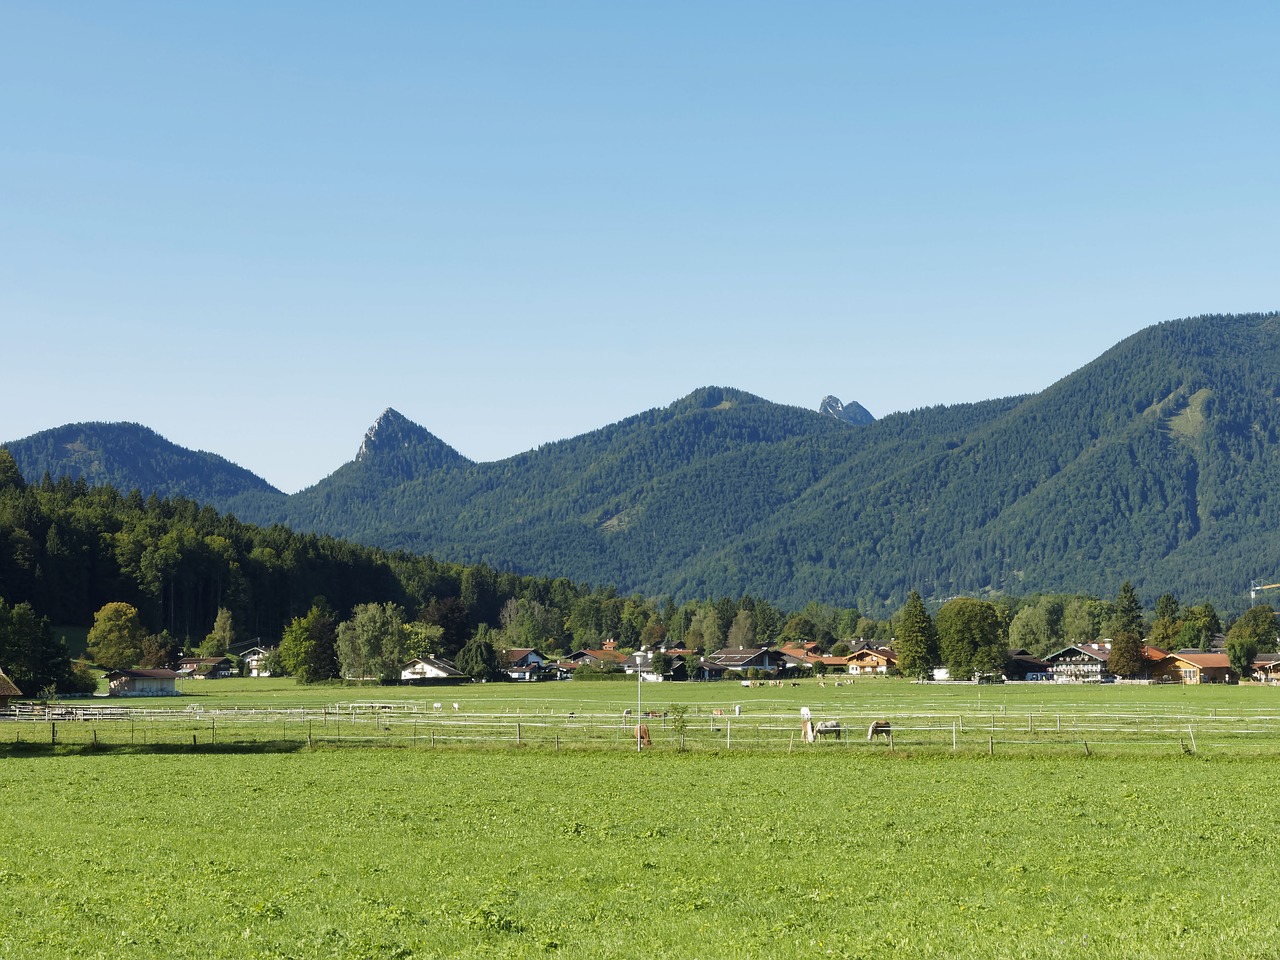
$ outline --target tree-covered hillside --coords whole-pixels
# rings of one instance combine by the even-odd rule
[[[724,388],[706,388],[663,408],[496,463],[473,463],[389,410],[355,460],[309,489],[288,498],[263,489],[208,501],[241,517],[530,574],[555,575],[675,598],[750,593],[793,607],[816,600],[883,612],[897,607],[912,588],[934,601],[960,593],[1108,592],[1129,579],[1148,602],[1165,591],[1211,600],[1226,612],[1241,608],[1250,578],[1280,576],[1280,314],[1199,317],[1160,324],[1130,337],[1087,366],[1035,395],[911,411],[857,424]],[[57,464],[16,455],[28,478]],[[376,443],[379,432],[398,442]]]

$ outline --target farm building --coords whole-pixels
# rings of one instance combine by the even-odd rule
[[[1048,662],[1035,657],[1028,650],[1021,648],[1010,649],[1004,672],[1006,680],[1017,681],[1050,679],[1051,675]]]
[[[401,674],[401,681],[412,683],[421,683],[437,681],[454,681],[468,679],[467,675],[458,670],[453,663],[443,658],[424,656],[411,661],[403,667]]]
[[[1086,643],[1071,646],[1050,655],[1046,660],[1049,671],[1056,682],[1095,682],[1112,677],[1106,666],[1110,656],[1110,642]]]
[[[0,711],[8,710],[11,699],[22,696],[21,692],[13,682],[0,670]]]
[[[176,681],[179,675],[173,671],[165,669],[117,669],[107,673],[108,685],[108,696],[172,696],[177,695]]]

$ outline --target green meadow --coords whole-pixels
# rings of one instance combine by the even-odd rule
[[[128,703],[129,719],[4,721],[0,728],[0,960],[82,958],[761,957],[1274,957],[1274,825],[1280,818],[1280,690],[1265,687],[923,686],[888,679],[827,686],[647,685],[640,692],[654,739],[654,748],[637,754],[625,710],[636,711],[636,686],[609,682],[419,688],[298,687],[291,681],[188,681],[194,691],[170,700]],[[850,736],[809,745],[797,741],[799,707],[843,720]],[[867,743],[861,722],[891,716],[898,740]],[[58,711],[119,705],[97,699],[53,704]],[[679,706],[689,722],[683,751],[673,728]]]
[[[815,957],[1274,957],[1273,891],[1278,880],[1272,828],[1280,812],[1280,770],[1271,764],[1237,759],[866,755],[834,751],[776,753],[469,750],[325,749],[287,753],[12,754],[0,763],[0,958],[60,958]]]

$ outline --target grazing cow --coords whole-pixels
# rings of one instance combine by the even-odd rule
[[[652,746],[652,743],[647,725],[642,723],[636,726],[636,734],[637,744],[639,748],[648,748]]]
[[[837,740],[841,740],[841,726],[839,721],[832,720],[828,721],[822,721],[816,724],[814,731],[817,737],[833,736]]]
[[[877,735],[883,736],[887,738],[891,736],[891,723],[888,721],[873,721],[868,728],[867,740],[870,741]]]

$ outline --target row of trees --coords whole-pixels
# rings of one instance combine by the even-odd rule
[[[0,615],[16,626],[0,624],[0,665],[24,690],[75,684],[69,653],[50,625],[94,627],[89,653],[103,666],[164,665],[186,652],[214,655],[226,652],[237,639],[280,648],[283,668],[303,679],[325,680],[342,674],[384,678],[414,656],[429,653],[472,664],[478,676],[503,648],[535,647],[554,657],[613,638],[624,649],[681,645],[705,650],[794,641],[841,654],[852,637],[905,644],[910,664],[912,636],[936,628],[935,644],[924,648],[931,663],[947,663],[956,675],[992,667],[1004,646],[1022,646],[1042,655],[1067,644],[1120,634],[1125,618],[1120,602],[1080,596],[951,600],[936,610],[936,625],[917,593],[891,619],[870,619],[855,608],[813,603],[792,612],[752,595],[676,602],[672,597],[620,596],[615,589],[449,563],[291,532],[283,527],[257,528],[184,499],[165,500],[67,481],[26,484],[5,451],[0,448],[0,599]],[[1205,645],[1223,627],[1210,604],[1185,607],[1166,595],[1140,634],[1167,648]],[[1269,646],[1263,615],[1252,610],[1232,629],[1242,643],[1249,626],[1260,650]]]
[[[953,678],[1000,672],[1011,648],[1024,648],[1042,658],[1068,644],[1092,642],[1106,636],[1111,642],[1108,671],[1122,677],[1138,676],[1149,664],[1142,651],[1145,644],[1164,650],[1209,649],[1223,627],[1213,607],[1207,603],[1184,608],[1172,594],[1164,594],[1157,603],[1152,621],[1145,620],[1143,607],[1131,583],[1125,581],[1113,603],[1088,597],[1040,597],[1028,602],[1014,613],[1015,606],[1004,600],[997,603],[965,597],[949,600],[931,617],[920,595],[914,591],[893,621],[899,669],[907,676],[925,677],[937,666],[945,666]],[[1280,633],[1273,608],[1260,604],[1236,619],[1226,634],[1226,651],[1237,674],[1248,677],[1258,653],[1276,651]]]

